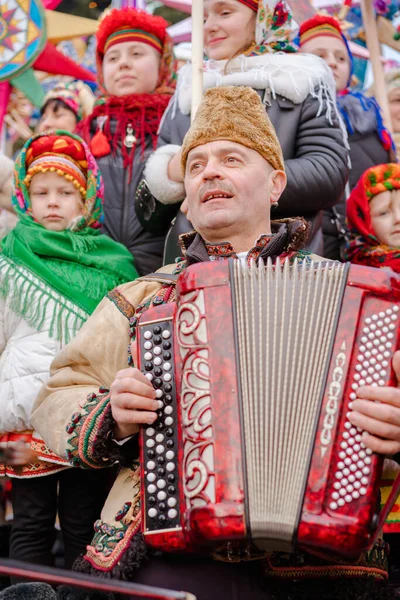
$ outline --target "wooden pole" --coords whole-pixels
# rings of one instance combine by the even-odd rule
[[[204,14],[204,0],[192,0],[192,96],[191,117],[192,123],[203,96],[203,59],[204,45],[203,36]]]
[[[381,108],[384,122],[387,129],[392,133],[392,126],[384,76],[381,59],[381,50],[379,42],[376,19],[374,10],[372,0],[361,0],[361,7],[367,45],[370,56],[374,79],[374,83],[375,97]]]

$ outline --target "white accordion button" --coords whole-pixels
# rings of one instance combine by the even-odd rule
[[[156,453],[161,455],[162,454],[163,454],[165,449],[164,446],[161,445],[157,445],[156,449]]]
[[[166,371],[170,371],[172,367],[171,364],[172,363],[167,362],[165,364],[164,362],[163,369]]]
[[[172,519],[176,518],[177,514],[177,513],[176,509],[171,508],[168,512],[168,516],[171,520]]]
[[[156,398],[158,398],[158,399],[162,397],[163,395],[163,393],[161,389],[157,389],[156,392]]]
[[[165,491],[162,490],[158,492],[157,495],[158,500],[162,501],[166,499],[167,495]]]
[[[153,344],[149,341],[148,341],[144,343],[144,349],[147,350],[151,350],[153,346]]]
[[[153,357],[151,352],[146,352],[144,355],[144,359],[147,361],[151,361]]]
[[[160,346],[156,346],[153,351],[156,356],[161,354],[162,352],[162,350]]]
[[[147,480],[151,483],[155,482],[156,478],[156,475],[154,473],[151,473],[147,474]]]
[[[360,495],[366,495],[367,493],[367,489],[365,487],[361,487],[359,491]]]
[[[156,467],[156,463],[153,461],[148,461],[146,465],[147,469],[152,470],[154,470]]]
[[[166,406],[164,410],[164,412],[167,416],[168,415],[172,414],[173,410],[173,407],[171,406]]]
[[[146,435],[150,437],[154,435],[155,433],[155,429],[153,428],[147,428],[146,431]]]
[[[174,451],[170,450],[169,449],[166,453],[166,459],[168,460],[172,460],[175,456],[175,455]]]
[[[166,481],[162,479],[161,479],[157,481],[157,487],[160,489],[164,489],[166,486]]]
[[[150,373],[146,373],[145,377],[150,381],[154,380],[153,379],[153,375]]]
[[[162,337],[165,339],[169,339],[171,336],[171,335],[170,331],[166,330],[165,329],[162,333]]]
[[[155,441],[152,439],[148,439],[146,442],[146,447],[151,448],[153,448],[155,445]]]
[[[148,516],[151,518],[153,518],[157,516],[157,514],[158,514],[156,509],[154,508],[150,508],[148,511]]]
[[[352,493],[352,497],[355,499],[358,499],[360,495],[358,491],[356,490],[355,489]]]
[[[163,376],[163,380],[166,382],[170,382],[172,379],[172,375],[169,373],[165,373]]]
[[[172,498],[169,498],[167,502],[168,506],[172,508],[176,506],[177,502],[177,500],[176,499],[171,497]]]
[[[171,426],[172,425],[174,421],[172,417],[167,417],[164,422],[167,427]]]
[[[162,363],[162,359],[158,356],[156,356],[153,361],[155,366],[160,366]]]
[[[338,503],[337,503],[339,507],[341,507],[345,505],[345,500],[342,498],[341,497],[338,501]]]
[[[175,464],[171,462],[168,462],[166,466],[166,468],[168,472],[172,472],[175,468]]]
[[[144,332],[144,337],[146,340],[150,340],[152,337],[152,332],[148,330]]]
[[[153,494],[155,493],[157,489],[155,485],[154,484],[150,484],[149,486],[148,484],[147,490],[149,494]]]
[[[164,435],[162,433],[158,433],[155,438],[158,443],[160,443],[164,441]]]
[[[335,502],[331,502],[330,505],[329,504],[331,510],[336,510],[338,508],[338,504]]]

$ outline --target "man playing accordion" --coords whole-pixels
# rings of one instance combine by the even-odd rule
[[[108,294],[74,340],[62,350],[52,365],[52,377],[38,397],[32,423],[52,450],[68,458],[72,465],[87,468],[105,468],[119,461],[121,470],[104,508],[101,520],[95,523],[95,536],[76,569],[165,587],[189,590],[201,600],[249,598],[256,600],[272,598],[377,598],[390,597],[384,581],[387,577],[387,554],[385,544],[380,540],[354,564],[319,553],[297,552],[290,554],[246,550],[233,552],[225,546],[209,552],[156,552],[147,547],[141,532],[140,489],[138,434],[141,426],[151,427],[157,419],[160,402],[156,389],[136,364],[135,342],[138,320],[149,309],[176,301],[176,275],[195,264],[232,258],[240,261],[244,266],[268,260],[307,263],[322,261],[304,250],[307,240],[307,223],[302,219],[287,219],[277,222],[270,220],[270,207],[278,202],[286,183],[283,158],[275,132],[256,93],[249,88],[229,87],[209,90],[185,139],[182,150],[182,168],[184,172],[188,215],[196,230],[181,239],[183,258],[156,273],[120,287]],[[363,444],[374,452],[393,457],[400,453],[400,388],[359,387],[348,418],[352,426],[370,431],[362,434]],[[393,369],[400,382],[400,355],[400,351],[393,356]]]

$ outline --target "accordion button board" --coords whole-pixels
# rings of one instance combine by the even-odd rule
[[[177,460],[178,454],[176,393],[173,363],[173,320],[166,320],[153,323],[145,323],[141,328],[141,337],[143,341],[140,351],[140,364],[145,375],[154,386],[159,406],[157,413],[157,419],[153,425],[145,428],[143,435],[143,450],[146,457],[144,475],[145,531],[149,532],[180,527],[178,479],[178,467]]]
[[[351,383],[348,408],[352,408],[351,402],[357,398],[357,388],[368,384],[377,387],[385,386],[390,376],[390,368],[391,358],[395,349],[395,340],[400,308],[394,304],[382,311],[377,312],[366,318],[362,326],[362,334],[356,360],[354,373]],[[336,465],[334,488],[330,498],[329,508],[334,511],[367,495],[370,481],[372,457],[373,453],[362,441],[362,430],[353,426],[346,417],[340,442],[339,461]]]

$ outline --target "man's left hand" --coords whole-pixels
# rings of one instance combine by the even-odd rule
[[[397,387],[378,387],[366,386],[360,387],[357,391],[358,398],[352,402],[349,420],[355,426],[363,429],[362,441],[370,449],[377,453],[389,456],[394,456],[400,452],[400,350],[394,354],[392,363],[397,382]]]

